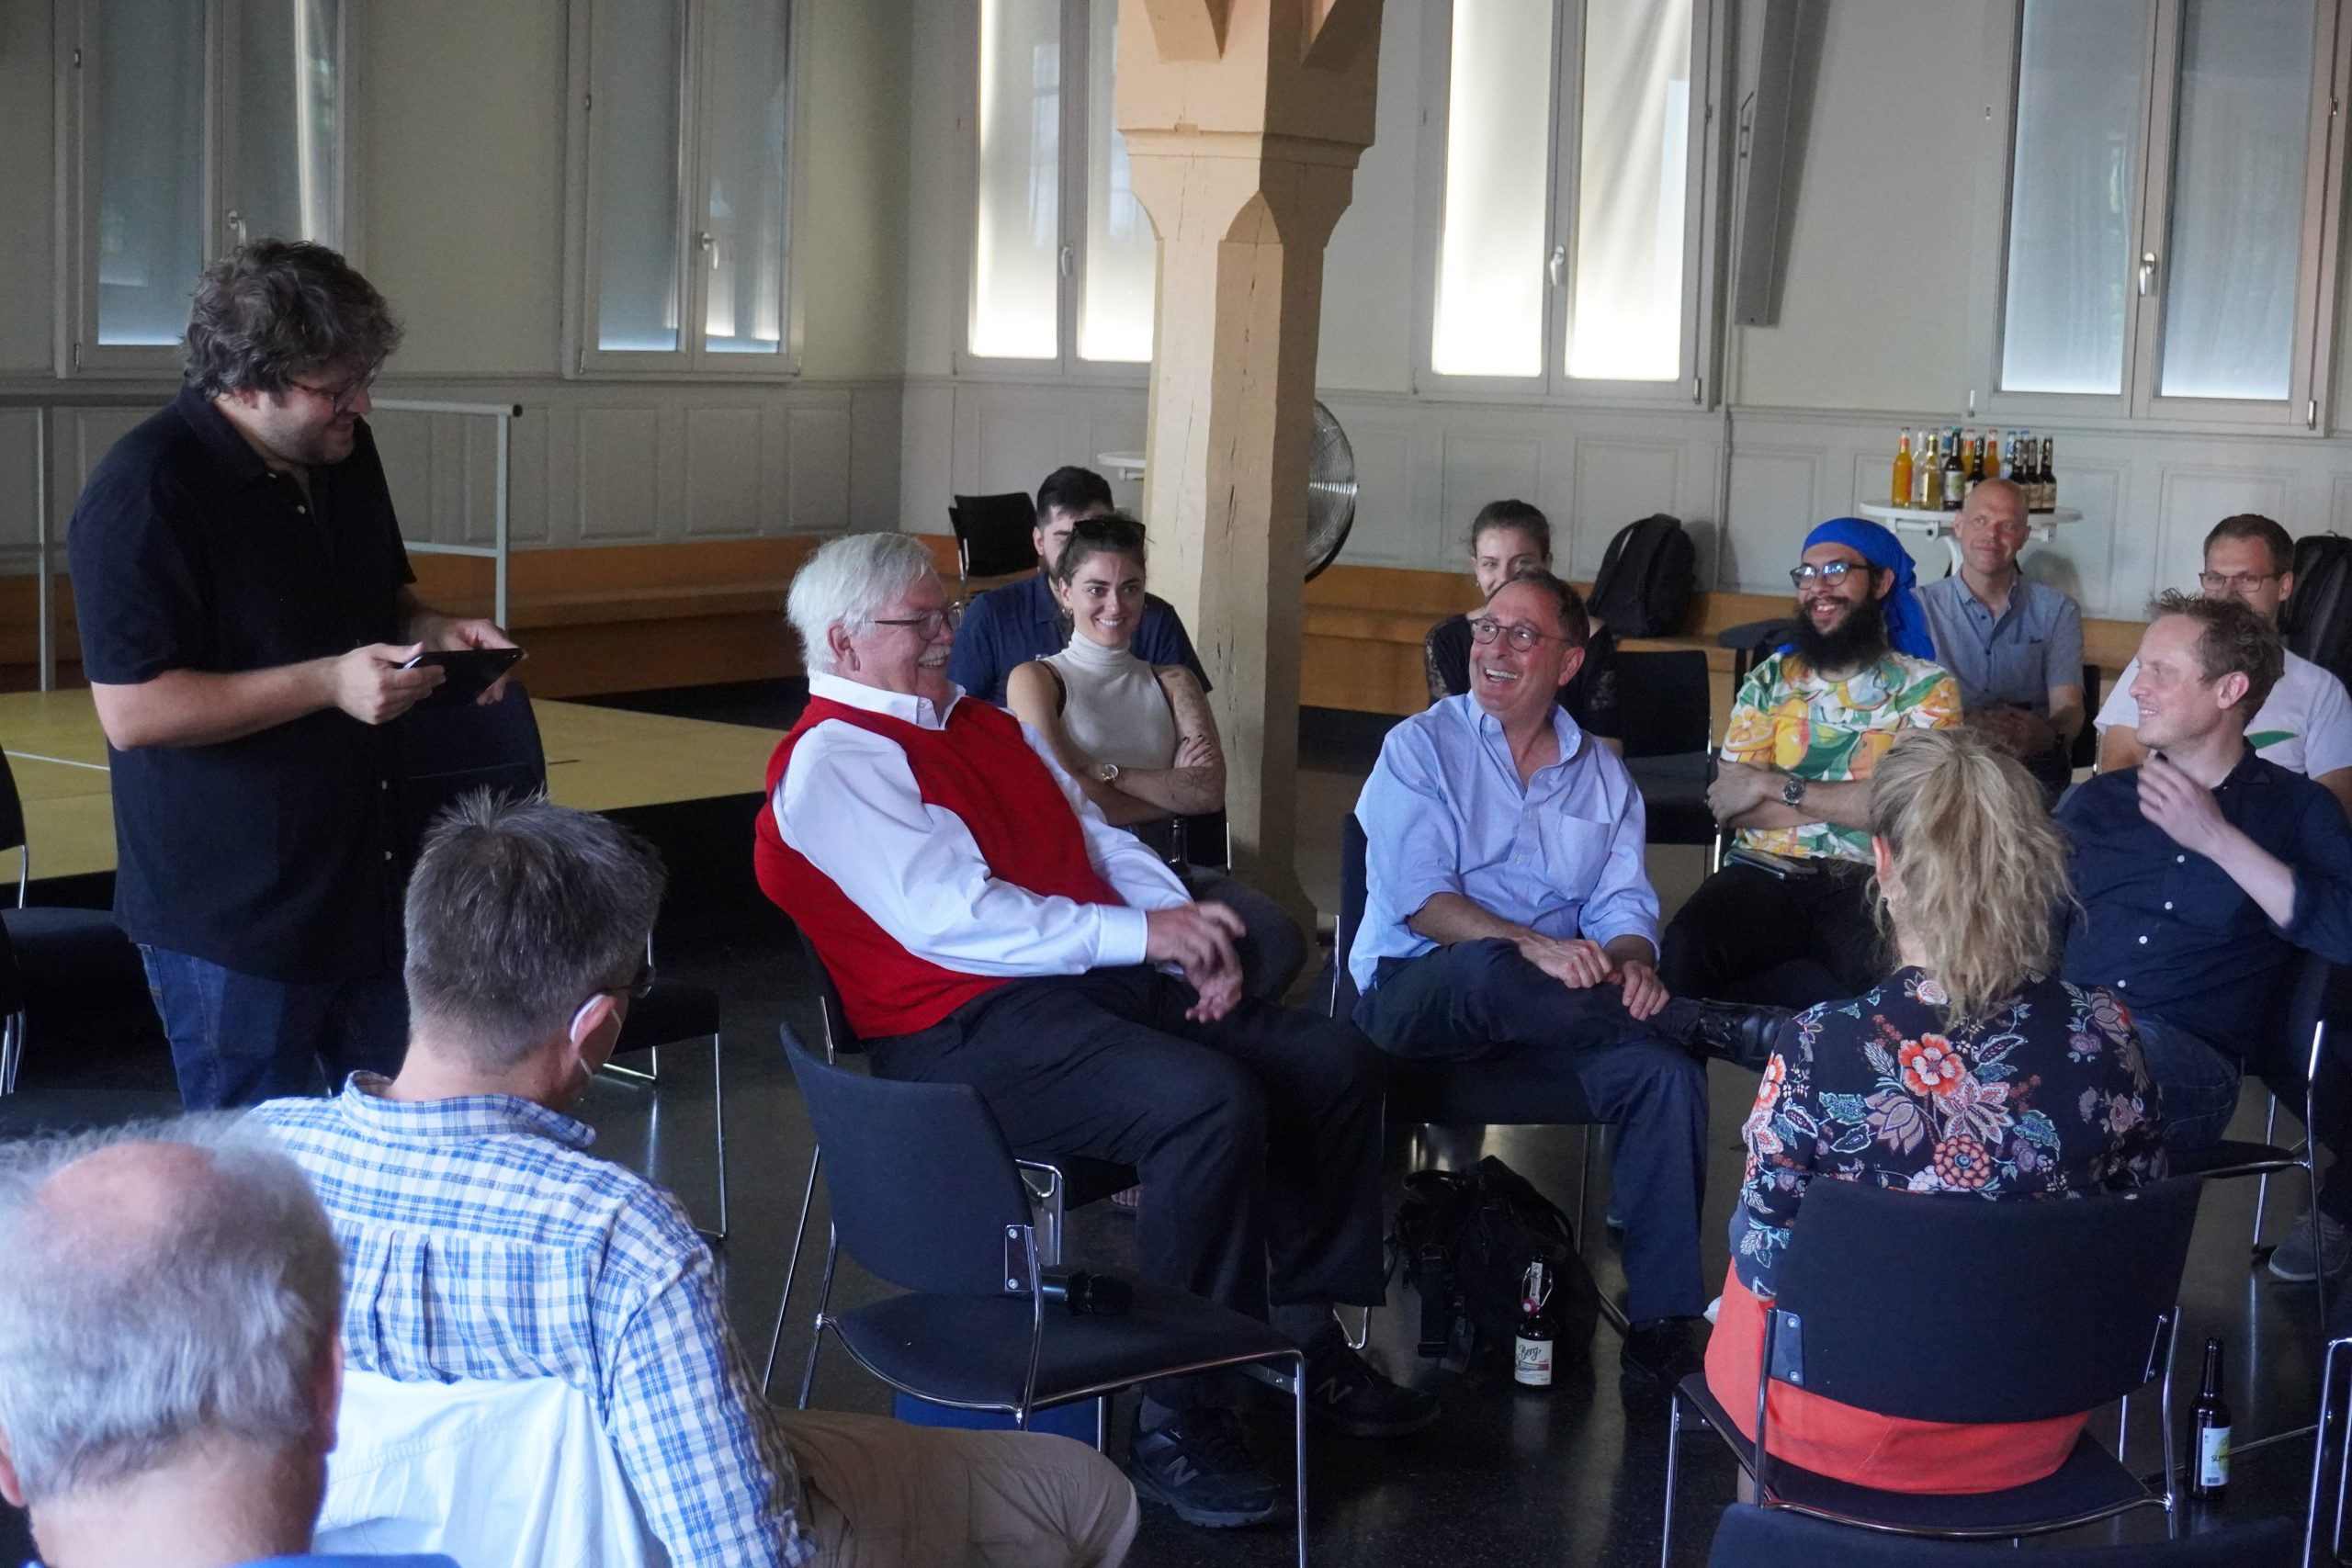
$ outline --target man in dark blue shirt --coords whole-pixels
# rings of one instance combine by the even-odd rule
[[[967,606],[950,657],[949,677],[968,694],[999,707],[1005,705],[1007,678],[1017,665],[1060,652],[1069,640],[1069,628],[1048,586],[1045,570],[1057,560],[1075,522],[1111,513],[1115,508],[1108,482],[1092,470],[1066,466],[1046,478],[1036,497],[1037,524],[1032,534],[1042,570],[1026,579],[978,595]],[[1148,593],[1132,649],[1136,657],[1153,665],[1181,665],[1192,671],[1206,692],[1210,685],[1180,617],[1166,601]]]
[[[2063,961],[2066,979],[2111,987],[2131,1010],[2163,1100],[2167,1145],[2185,1154],[2220,1140],[2231,1118],[2245,1066],[2277,1062],[2276,1019],[2262,999],[2278,996],[2298,949],[2352,963],[2352,829],[2334,797],[2312,781],[2256,756],[2244,730],[2283,670],[2283,649],[2274,628],[2239,603],[2166,593],[2156,602],[2132,689],[2150,757],[2137,768],[2102,774],[2072,792],[2056,815],[2073,847],[2071,871],[2079,905]],[[2352,1217],[2352,1179],[2340,1195]]]

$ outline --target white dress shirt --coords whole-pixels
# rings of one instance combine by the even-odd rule
[[[966,824],[952,811],[925,802],[902,748],[878,734],[837,720],[814,725],[798,740],[771,803],[782,837],[910,954],[956,972],[993,977],[1069,974],[1145,962],[1147,911],[1189,904],[1191,897],[1175,874],[1133,835],[1108,825],[1028,726],[1023,736],[1079,818],[1091,863],[1125,905],[1091,905],[1039,895],[994,876]],[[944,711],[920,696],[889,692],[833,675],[811,674],[810,695],[936,730],[965,695],[959,687]]]

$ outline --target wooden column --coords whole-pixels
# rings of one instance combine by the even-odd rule
[[[1151,584],[1182,614],[1208,673],[1227,760],[1227,805],[1238,870],[1306,921],[1312,914],[1293,867],[1306,469],[1317,353],[1324,245],[1351,197],[1353,167],[1373,136],[1381,0],[1121,0],[1116,111],[1131,156],[1133,187],[1159,236],[1159,299],[1148,426],[1145,520],[1152,540]]]

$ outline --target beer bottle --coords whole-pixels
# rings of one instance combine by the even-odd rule
[[[2232,1415],[2223,1396],[2222,1344],[2217,1337],[2206,1340],[2201,1390],[2191,1412],[2195,1445],[2189,1488],[2192,1498],[2218,1502],[2224,1496],[2229,1478]]]
[[[1961,452],[1960,434],[1956,426],[1951,432],[1950,444],[1945,454],[1942,468],[1941,509],[1948,511],[1958,511],[1963,503],[1967,483],[1966,469]]]
[[[2038,475],[2042,512],[2048,513],[2056,510],[2056,492],[2057,479],[2054,469],[2053,438],[2044,437],[2041,443],[2038,468]]]
[[[1900,436],[1892,473],[1891,504],[1898,510],[1911,507],[1914,483],[1910,430],[1905,426]]]
[[[1553,1290],[1541,1258],[1531,1260],[1522,1281],[1522,1316],[1515,1337],[1514,1382],[1521,1388],[1544,1389],[1553,1385],[1555,1371],[1555,1335],[1546,1307]]]

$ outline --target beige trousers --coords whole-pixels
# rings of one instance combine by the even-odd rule
[[[830,1568],[1115,1568],[1125,1556],[1137,1526],[1137,1504],[1130,1483],[1115,1465],[1086,1445],[1057,1436],[1004,1431],[986,1432],[918,1427],[885,1418],[831,1412],[781,1411],[779,1424],[800,1472],[809,1507],[801,1524],[819,1539],[819,1562]]]

